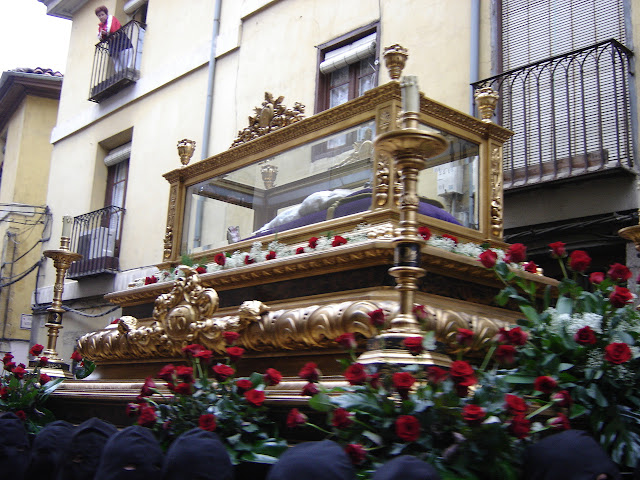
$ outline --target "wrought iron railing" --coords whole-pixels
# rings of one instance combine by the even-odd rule
[[[109,206],[96,211],[81,215],[75,217],[70,241],[72,250],[83,255],[82,259],[72,263],[68,271],[68,278],[77,278],[104,273],[115,273],[119,271],[119,253],[122,218],[124,214],[124,209],[116,206]]]
[[[616,40],[609,40],[592,46],[530,64],[475,83],[474,88],[490,87],[499,92],[501,98],[498,108],[498,118],[503,126],[514,131],[515,135],[504,145],[504,188],[513,188],[549,181],[570,178],[589,173],[608,171],[613,168],[633,168],[633,144],[629,76],[632,52]]]
[[[140,63],[145,29],[143,24],[136,21],[131,21],[96,45],[92,73],[89,100],[99,102],[137,81],[140,75]]]

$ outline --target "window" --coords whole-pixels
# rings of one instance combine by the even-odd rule
[[[377,32],[375,28],[370,26],[342,37],[319,47],[318,86],[316,105],[317,112],[340,105],[359,96],[377,85],[377,65],[378,49]]]

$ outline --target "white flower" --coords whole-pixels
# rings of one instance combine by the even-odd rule
[[[442,237],[433,235],[427,242],[428,245],[438,248],[441,248],[448,251],[453,251],[456,246],[456,242],[452,239],[446,237]]]

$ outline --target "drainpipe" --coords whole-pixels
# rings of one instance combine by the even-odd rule
[[[480,33],[480,0],[471,0],[471,10],[470,39],[470,83],[473,83],[479,80],[479,55]],[[470,86],[470,108],[469,113],[473,115],[475,108],[475,104],[473,87]]]
[[[208,79],[207,96],[205,104],[205,114],[203,132],[203,137],[201,159],[209,158],[209,140],[211,128],[212,113],[214,97],[213,98],[214,88],[214,80],[216,64],[217,39],[219,31],[220,23],[221,0],[215,0],[213,30],[208,69]],[[196,202],[196,219],[194,227],[194,246],[201,246],[201,237],[204,201],[203,197],[198,196]]]

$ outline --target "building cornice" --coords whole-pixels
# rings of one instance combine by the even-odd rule
[[[74,14],[89,1],[87,0],[38,0],[47,7],[47,14],[53,16],[70,20],[72,20]]]

